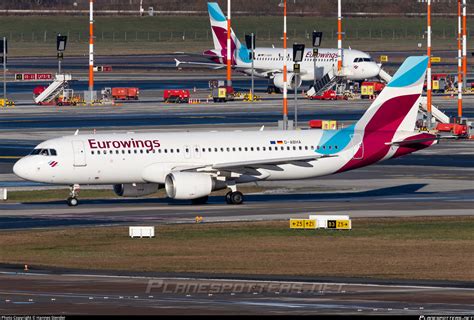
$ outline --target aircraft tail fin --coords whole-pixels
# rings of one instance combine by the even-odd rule
[[[208,10],[210,19],[211,29],[213,37],[214,49],[213,51],[223,57],[222,59],[222,63],[227,63],[227,20],[218,3],[214,2],[208,2]],[[249,51],[246,46],[241,43],[236,36],[232,28],[231,29],[231,47],[232,65],[235,65],[237,60],[245,62],[250,62],[249,57]]]
[[[413,56],[407,58],[387,85],[356,124],[356,129],[367,132],[382,131],[395,133],[397,131],[414,131],[419,107],[419,99],[422,93],[428,61],[428,56]]]

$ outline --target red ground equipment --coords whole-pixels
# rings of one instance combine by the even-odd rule
[[[325,91],[320,95],[310,96],[309,99],[314,100],[335,100],[337,99],[337,95],[335,90],[330,89]]]
[[[440,132],[450,132],[454,135],[459,136],[467,136],[468,134],[468,126],[467,119],[465,118],[453,118],[453,122],[451,123],[438,123],[436,129]]]
[[[118,100],[138,100],[139,94],[139,89],[137,88],[132,87],[128,88],[112,88],[112,98]]]
[[[189,90],[176,90],[171,89],[167,90],[164,90],[163,96],[164,102],[171,103],[188,103],[190,98],[190,94]]]

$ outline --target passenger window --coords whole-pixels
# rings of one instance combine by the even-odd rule
[[[252,146],[250,149],[253,153],[254,149]]]
[[[175,151],[172,149],[170,149],[170,153],[173,153]]]
[[[94,155],[94,151],[91,151],[91,154]]]
[[[166,149],[164,149],[164,153],[167,153],[169,151]]]
[[[308,150],[308,146],[305,146],[305,150]]]
[[[212,148],[208,148],[208,152],[212,152]]]
[[[242,147],[239,147],[238,150],[241,151],[242,151]]]
[[[260,148],[258,147],[255,149],[258,151],[260,151]]]
[[[302,150],[302,146],[299,146],[299,150]]]
[[[290,146],[287,146],[287,150],[290,150]]]
[[[235,146],[234,148],[233,146],[232,151],[235,152],[236,150]]]
[[[97,154],[100,155],[102,153],[99,151],[97,151]]]
[[[125,150],[122,150],[122,154],[125,154]]]
[[[220,149],[221,152],[224,152],[224,148],[222,146]]]
[[[116,154],[119,154],[119,150],[116,150]]]
[[[107,151],[105,150],[104,149],[103,154],[107,154]]]
[[[131,150],[128,150],[128,154],[131,154]]]
[[[246,147],[243,149],[246,151],[248,151],[248,148]]]
[[[230,152],[230,148],[228,146],[226,149],[227,152]]]

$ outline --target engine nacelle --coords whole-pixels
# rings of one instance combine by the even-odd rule
[[[299,88],[302,84],[302,80],[301,76],[295,77],[297,76],[293,73],[288,73],[287,76],[287,89],[290,90],[294,90],[295,88],[295,83]],[[280,73],[275,75],[273,80],[274,84],[277,88],[282,89],[284,88],[283,74],[280,74]],[[298,80],[296,83],[296,78],[298,78]]]
[[[228,186],[223,182],[217,181],[209,175],[204,173],[184,172],[174,172],[167,175],[165,181],[165,187],[168,198],[183,200],[190,200],[208,196],[212,191],[226,188]]]
[[[139,197],[149,195],[157,192],[160,187],[160,184],[150,183],[139,183],[135,184],[117,184],[112,187],[116,195],[124,197]]]

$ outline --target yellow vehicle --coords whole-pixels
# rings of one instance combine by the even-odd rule
[[[0,101],[0,107],[13,107],[15,105],[13,101],[9,100],[10,99],[1,98]]]

